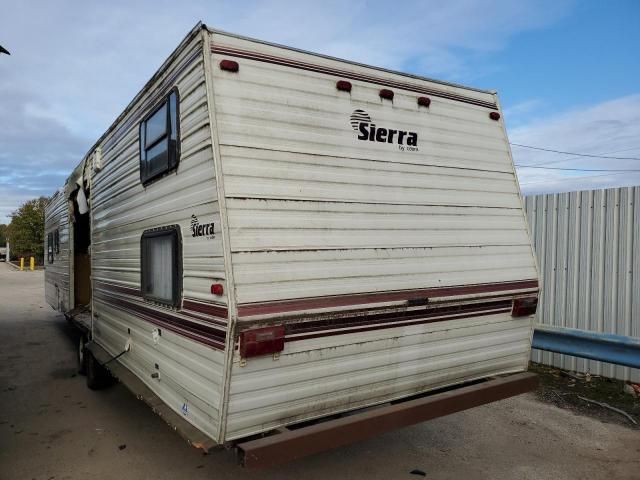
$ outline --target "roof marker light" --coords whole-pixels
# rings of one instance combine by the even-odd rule
[[[337,90],[349,92],[351,92],[352,86],[353,85],[349,82],[344,80],[340,80],[336,82],[336,86]]]
[[[221,61],[219,65],[221,70],[224,70],[232,72],[238,72],[239,68],[239,64],[235,61],[231,60],[226,60],[226,59]]]
[[[381,89],[379,92],[380,99],[381,98],[391,100],[393,100],[394,96],[394,92],[392,90],[386,89]]]
[[[500,113],[496,112],[497,111],[493,111],[489,113],[490,120],[491,119],[495,121],[498,121],[501,117]]]
[[[427,108],[429,108],[431,101],[432,100],[428,97],[418,97],[417,102],[419,106],[423,106]]]

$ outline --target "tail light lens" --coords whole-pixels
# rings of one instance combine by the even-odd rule
[[[526,297],[524,298],[518,298],[513,301],[512,311],[511,315],[514,317],[519,317],[532,315],[536,313],[538,302],[538,297]]]
[[[259,328],[245,331],[240,334],[240,354],[242,358],[247,358],[270,354],[280,352],[284,349],[284,343],[285,329],[283,325]]]

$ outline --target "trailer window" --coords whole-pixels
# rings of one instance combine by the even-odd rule
[[[170,226],[143,232],[141,242],[141,285],[144,299],[171,306],[177,307],[179,304],[182,286],[181,257],[179,231],[179,226]]]
[[[141,123],[139,128],[140,144],[140,175],[142,183],[146,184],[176,168],[179,161],[179,149],[178,92],[174,89]]]
[[[47,259],[49,264],[53,263],[54,259],[53,235],[53,234],[54,233],[50,232],[49,232],[47,236]]]
[[[55,254],[59,254],[60,252],[60,246],[59,241],[60,243],[59,229],[56,229],[54,233],[53,240],[54,250]]]

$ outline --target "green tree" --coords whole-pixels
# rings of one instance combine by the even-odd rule
[[[43,263],[44,255],[44,217],[45,207],[48,201],[47,197],[41,197],[26,202],[13,212],[11,216],[12,220],[7,229],[7,234],[10,244],[12,257],[25,257],[34,256],[39,264]]]
[[[5,224],[0,224],[0,248],[4,247],[6,245],[7,237],[7,230],[8,226]]]

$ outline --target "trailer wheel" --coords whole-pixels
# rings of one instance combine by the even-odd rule
[[[86,375],[86,382],[89,389],[98,390],[108,386],[111,378],[109,373],[94,357],[90,350],[86,349],[84,351],[84,356]]]
[[[86,351],[85,346],[87,342],[87,337],[84,333],[79,336],[77,356],[78,364],[78,373],[81,375],[85,375],[86,371]]]

